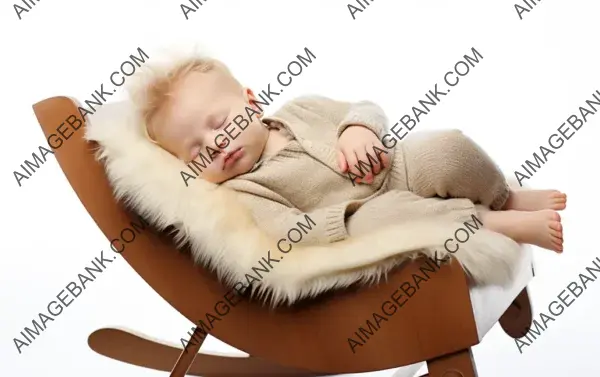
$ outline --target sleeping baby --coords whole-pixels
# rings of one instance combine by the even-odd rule
[[[458,130],[418,132],[404,139],[405,134],[386,134],[387,119],[381,108],[369,101],[350,103],[317,96],[300,97],[285,104],[271,116],[265,116],[255,93],[241,85],[221,61],[207,58],[193,58],[180,62],[165,74],[154,76],[144,87],[144,101],[139,104],[149,139],[196,170],[199,178],[234,191],[260,227],[278,239],[307,215],[317,224],[301,241],[307,243],[330,243],[370,232],[388,223],[402,224],[427,217],[463,222],[475,216],[490,230],[504,235],[519,243],[531,244],[557,252],[563,251],[563,234],[560,216],[556,211],[566,208],[566,195],[556,190],[511,190],[499,168],[479,146]]]

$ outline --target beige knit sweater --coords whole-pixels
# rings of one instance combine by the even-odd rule
[[[274,114],[262,120],[269,125],[282,128],[290,138],[288,145],[273,156],[263,156],[251,171],[223,183],[223,185],[236,191],[240,200],[250,211],[260,227],[277,239],[285,238],[289,230],[299,222],[306,224],[305,214],[317,224],[303,236],[302,243],[324,243],[342,240],[350,236],[368,233],[389,223],[415,220],[421,217],[443,216],[452,221],[472,220],[471,215],[477,214],[473,201],[466,199],[454,199],[424,198],[409,191],[409,185],[402,143],[397,143],[395,148],[386,150],[392,162],[391,167],[378,174],[372,184],[353,184],[347,174],[342,174],[337,165],[336,142],[339,135],[348,125],[359,124],[368,127],[381,139],[387,126],[387,119],[382,109],[373,103],[366,101],[355,103],[342,102],[318,96],[307,96],[290,101]],[[498,190],[503,197],[504,185],[499,183]],[[490,177],[502,182],[504,178]]]

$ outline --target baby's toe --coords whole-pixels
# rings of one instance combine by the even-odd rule
[[[563,240],[553,238],[551,242],[552,244],[552,249],[553,251],[562,252],[563,250]]]
[[[550,235],[554,238],[559,239],[563,239],[563,235],[562,231],[556,230],[551,228],[550,231]]]
[[[554,198],[551,203],[550,208],[556,210],[564,210],[566,207],[566,200],[558,198]]]

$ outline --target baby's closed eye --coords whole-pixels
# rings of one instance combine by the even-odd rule
[[[190,162],[198,157],[199,154],[201,149],[201,145],[199,144],[197,144],[192,146],[189,152],[188,158],[186,162],[186,163]]]
[[[220,129],[224,127],[227,123],[227,117],[225,117],[221,119],[213,124],[212,128],[215,129]]]

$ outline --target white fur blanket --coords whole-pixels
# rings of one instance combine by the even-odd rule
[[[124,201],[161,230],[172,224],[178,231],[176,240],[180,245],[188,241],[196,261],[215,270],[224,283],[233,286],[236,282],[248,282],[246,274],[257,275],[251,268],[261,266],[259,261],[268,260],[269,249],[271,259],[279,260],[268,273],[261,273],[261,278],[253,293],[274,305],[284,302],[291,303],[301,298],[314,296],[329,289],[345,287],[355,282],[368,283],[377,282],[393,267],[406,260],[423,254],[441,259],[450,254],[444,248],[444,241],[453,236],[456,230],[465,226],[461,223],[447,223],[415,222],[401,226],[389,225],[367,236],[356,237],[326,245],[295,245],[287,255],[277,251],[277,239],[271,238],[255,224],[250,214],[237,202],[235,193],[217,185],[198,179],[186,187],[181,178],[180,171],[185,170],[185,164],[160,148],[147,141],[128,101],[104,105],[88,122],[85,138],[99,142],[100,148],[96,157],[103,162],[117,199]],[[522,254],[519,245],[505,236],[480,228],[451,256],[457,259],[477,284],[502,284],[509,282]]]

